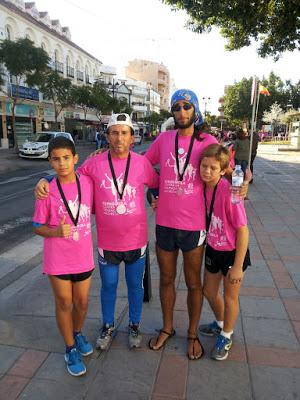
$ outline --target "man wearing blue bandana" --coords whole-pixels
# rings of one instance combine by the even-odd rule
[[[203,186],[200,178],[199,167],[201,154],[208,145],[217,142],[215,138],[201,130],[203,122],[196,94],[189,89],[180,89],[175,92],[171,99],[171,111],[175,121],[175,129],[161,133],[145,154],[153,165],[160,164],[160,180],[159,195],[156,213],[156,249],[160,272],[160,295],[163,318],[163,326],[158,335],[150,340],[149,347],[153,350],[160,350],[175,333],[173,322],[173,314],[176,296],[175,284],[177,259],[180,250],[182,251],[185,280],[188,289],[187,300],[189,323],[187,331],[188,344],[187,349],[187,357],[192,360],[199,359],[203,356],[204,352],[197,333],[203,298],[200,272],[202,262],[205,237],[205,210],[203,198]]]

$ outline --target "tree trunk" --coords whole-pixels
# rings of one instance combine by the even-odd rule
[[[13,100],[11,109],[12,115],[12,128],[13,132],[14,148],[15,152],[17,153],[19,152],[18,143],[16,128],[15,117],[15,110],[16,104],[15,100]]]

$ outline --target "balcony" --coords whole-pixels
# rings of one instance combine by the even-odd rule
[[[67,70],[67,77],[74,78],[75,74],[74,72],[74,68],[73,67],[69,67],[68,65]]]
[[[54,67],[55,71],[56,71],[63,74],[64,72],[64,64],[58,61],[55,61],[54,63]]]
[[[78,81],[82,81],[82,83],[84,79],[84,75],[82,71],[78,70],[76,72],[76,77]]]

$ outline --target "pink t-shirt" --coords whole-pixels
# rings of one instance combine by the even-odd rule
[[[231,200],[230,183],[226,178],[222,178],[219,182],[217,188],[210,226],[207,238],[207,243],[216,250],[223,251],[230,251],[236,249],[236,235],[237,229],[247,225],[247,219],[243,200],[236,204],[232,204]],[[207,208],[209,213],[213,191],[213,188],[206,188]]]
[[[90,177],[93,181],[94,185],[94,203],[96,219],[98,247],[102,249],[113,251],[127,251],[141,248],[146,245],[148,240],[147,223],[147,218],[145,204],[144,184],[153,189],[158,187],[158,176],[149,162],[144,156],[131,152],[131,160],[127,183],[125,189],[122,200],[126,210],[123,215],[118,214],[116,208],[120,202],[118,194],[114,184],[108,161],[108,151],[86,160],[79,170]],[[113,165],[119,188],[121,192],[125,172],[127,159],[112,158]]]
[[[81,190],[81,204],[79,217],[77,226],[74,225],[66,209],[57,186],[56,178],[52,180],[49,185],[50,194],[45,200],[36,200],[33,221],[37,223],[51,227],[57,227],[61,222],[64,215],[66,217],[65,224],[71,224],[71,236],[66,238],[58,237],[44,239],[44,251],[43,272],[46,274],[55,275],[87,272],[94,268],[92,235],[91,232],[91,214],[93,198],[93,186],[91,180],[87,177],[81,174],[79,177]],[[68,184],[61,184],[65,196],[68,202],[69,207],[74,217],[76,217],[78,208],[78,193],[76,181]]]
[[[145,155],[153,165],[160,164],[160,181],[158,205],[156,212],[156,224],[163,226],[178,229],[192,231],[205,230],[205,215],[203,203],[203,185],[200,176],[199,167],[201,154],[207,146],[218,141],[212,136],[205,133],[201,133],[202,142],[195,139],[189,163],[185,172],[182,183],[179,181],[176,164],[175,153],[175,144],[176,130],[163,132],[149,148]],[[190,142],[191,136],[179,136],[178,147],[180,172],[182,172]],[[183,194],[177,195],[179,189]]]

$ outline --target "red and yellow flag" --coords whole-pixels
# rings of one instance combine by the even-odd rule
[[[271,95],[267,88],[264,86],[260,84],[259,85],[259,93],[263,95],[271,96]]]

